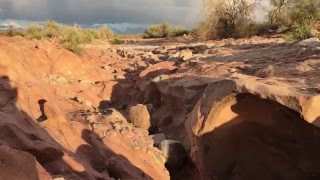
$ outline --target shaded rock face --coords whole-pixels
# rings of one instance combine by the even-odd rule
[[[173,139],[182,141],[186,135],[184,127],[185,121],[186,116],[190,113],[197,102],[206,88],[208,83],[215,80],[211,78],[199,78],[191,76],[183,77],[169,77],[165,79],[157,82],[146,83],[146,98],[145,102],[153,105],[153,111],[151,117],[152,126],[154,127],[156,132],[162,132],[166,134],[169,139]]]
[[[154,144],[155,147],[159,147],[160,143],[165,140],[166,140],[166,135],[163,133],[157,133],[159,134],[155,134],[151,135],[152,140],[153,138]]]
[[[3,146],[0,146],[0,179],[5,180],[19,179],[23,179],[38,180],[38,179],[45,180],[51,180],[52,178],[49,174],[37,161],[35,157],[34,157],[30,154],[25,152],[12,149],[6,146],[1,145]]]
[[[178,169],[186,163],[187,158],[187,154],[186,150],[184,146],[181,142],[170,140],[165,140],[160,143],[159,148],[162,152],[166,160],[166,166],[171,169]]]
[[[316,179],[320,177],[320,166],[319,151],[320,129],[305,121],[298,112],[290,108],[290,104],[281,104],[273,100],[263,99],[258,96],[263,96],[261,92],[256,95],[247,92],[234,81],[225,80],[210,85],[187,120],[186,125],[186,131],[189,132],[190,152],[190,156],[200,173],[202,179],[292,179]]]
[[[112,176],[116,177],[120,179],[145,179],[149,180],[153,179],[149,177],[141,170],[132,166],[127,160],[120,156],[116,157],[113,157],[111,158],[107,161],[108,171],[111,172]]]

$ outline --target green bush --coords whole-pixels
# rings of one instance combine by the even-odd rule
[[[61,29],[62,25],[60,25],[54,21],[50,20],[51,21],[47,21],[43,27],[43,31],[44,31],[46,37],[48,38],[52,38],[59,37],[61,34]]]
[[[320,8],[319,10],[320,2],[317,0],[270,0],[270,3],[272,8],[269,13],[269,17],[271,24],[279,24],[288,28],[298,23],[298,24],[303,23],[307,19],[314,19],[314,20],[319,18]]]
[[[289,41],[298,41],[313,37],[315,37],[314,36],[312,32],[312,21],[311,19],[307,19],[304,21],[299,23],[295,23],[292,27],[291,31],[285,36],[285,39]]]
[[[148,27],[147,28],[145,31],[145,36],[143,37],[148,38],[161,38],[168,37],[169,33],[169,29],[170,25],[168,23],[164,22],[165,23],[154,25],[152,25]]]
[[[168,36],[171,37],[177,37],[185,35],[189,35],[190,33],[191,32],[185,29],[185,28],[181,26],[176,26],[178,27],[173,27],[169,29],[169,33]]]
[[[119,44],[123,44],[124,42],[119,36],[115,36],[112,42],[112,44],[116,44],[114,45]]]
[[[42,27],[38,25],[31,25],[26,29],[25,36],[26,37],[30,39],[43,39],[45,36],[45,32],[44,32]]]
[[[91,32],[93,31],[88,30],[84,30],[80,28],[74,27],[65,27],[62,32],[61,35],[62,35],[62,39],[60,42],[65,48],[75,53],[80,54],[81,50],[81,45],[92,42],[93,39],[95,39],[94,33]]]
[[[316,36],[312,32],[314,31],[312,26],[318,22],[320,15],[320,2],[317,0],[270,0],[273,7],[270,13],[270,20],[271,24],[279,24],[283,32],[288,32],[284,36],[286,40],[293,41],[297,41]]]
[[[146,28],[144,35],[144,38],[157,38],[174,37],[183,36],[184,34],[189,35],[190,33],[191,32],[185,29],[185,28],[181,26],[172,27],[167,23],[165,22],[161,24],[152,25]]]

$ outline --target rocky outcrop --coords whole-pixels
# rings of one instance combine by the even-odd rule
[[[151,118],[153,126],[157,128],[159,132],[164,132],[169,138],[173,138],[177,140],[183,140],[185,136],[184,127],[185,119],[188,113],[190,113],[200,97],[204,90],[207,86],[207,84],[214,81],[214,79],[210,78],[194,76],[179,76],[171,75],[166,79],[154,82],[146,83],[146,87],[144,89],[146,92],[146,100],[145,100],[148,104],[152,104],[154,110],[153,111]]]
[[[320,132],[319,128],[310,124],[318,119],[320,115],[316,108],[319,103],[319,95],[315,94],[302,94],[288,89],[284,91],[284,86],[275,86],[258,82],[254,78],[240,76],[236,80],[222,80],[209,84],[203,95],[186,121],[186,130],[189,134],[190,156],[202,176],[203,179],[209,179],[212,177],[219,179],[254,179],[259,177],[261,179],[273,179],[279,176],[284,179],[311,179],[320,175],[318,167],[320,161],[317,157],[320,155],[315,149],[319,149]],[[303,162],[308,161],[308,166]],[[307,136],[309,140],[306,143]]]
[[[82,136],[91,147],[91,154],[82,153],[87,151],[85,145],[79,152],[83,158],[90,160],[91,163],[100,164],[101,171],[106,173],[115,178],[151,179],[155,177],[165,179],[169,179],[168,172],[164,168],[164,158],[160,151],[153,146],[153,141],[149,136],[147,130],[139,128],[128,122],[121,113],[114,109],[106,109],[102,112],[98,112],[78,111],[70,114],[70,119],[73,119],[73,123],[80,123],[84,125],[88,124],[92,127],[82,132]],[[162,172],[157,175],[157,171],[152,168],[162,167]],[[96,154],[92,157],[90,156]]]
[[[119,109],[126,109],[126,102],[130,102],[130,95],[122,89],[129,89],[130,85],[125,79],[127,72],[133,72],[145,65],[137,56],[136,52],[117,50],[113,48],[101,49],[90,49],[81,57],[73,54],[57,44],[47,41],[32,41],[21,38],[14,38],[1,37],[0,43],[0,144],[15,150],[26,152],[34,156],[42,167],[54,178],[77,179],[118,179],[124,177],[134,179],[169,179],[169,174],[164,165],[164,160],[160,150],[153,147],[153,141],[148,135],[148,131],[132,126],[120,112],[109,108],[114,106]],[[124,166],[125,169],[111,168],[113,164]],[[30,177],[34,171],[28,165]],[[29,160],[36,168],[36,161]],[[130,58],[138,58],[134,60]]]
[[[36,166],[22,168],[21,173],[26,173],[23,168],[28,169],[27,177],[36,175],[35,170],[45,174],[43,178],[68,179],[170,179],[168,168],[172,179],[262,179],[319,179],[319,138],[320,117],[319,106],[320,72],[318,39],[310,39],[294,45],[285,43],[280,39],[270,39],[255,37],[248,39],[234,39],[197,43],[186,43],[187,38],[174,44],[167,44],[171,39],[150,40],[141,43],[153,43],[157,45],[138,50],[130,45],[124,49],[120,46],[86,46],[82,56],[77,56],[53,42],[45,41],[31,41],[21,38],[1,37],[0,45],[0,144],[6,146],[3,153],[9,157],[19,162],[30,161]],[[163,43],[163,47],[158,48],[158,43]],[[20,154],[27,154],[25,159]]]

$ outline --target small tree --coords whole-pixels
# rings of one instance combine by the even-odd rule
[[[165,22],[161,24],[161,28],[163,37],[168,37],[169,33],[170,25],[166,22]]]
[[[259,4],[259,0],[250,3],[246,0],[204,0],[203,7],[203,12],[205,21],[200,25],[205,27],[200,27],[200,31],[204,31],[205,36],[212,38],[223,38],[240,37],[242,33],[238,33],[238,29],[244,30],[243,26],[249,28],[248,31],[251,31],[250,26],[254,21],[253,13],[255,9]]]
[[[319,4],[320,5],[318,0],[291,0],[290,3],[290,16],[291,20],[295,23],[301,23],[305,21],[306,19],[309,20],[314,20],[318,19],[320,10],[319,8]]]
[[[289,0],[270,0],[270,3],[273,8],[272,9],[269,13],[270,23],[273,24],[281,22],[283,23],[287,22],[284,20],[286,19],[284,15],[285,15],[286,7],[288,3]]]
[[[270,22],[273,24],[278,24],[284,26],[289,32],[288,39],[293,40],[300,40],[314,36],[313,29],[313,25],[319,20],[320,10],[320,2],[317,0],[270,0],[271,4],[273,8],[269,15],[270,15]]]
[[[8,33],[6,33],[10,36],[14,36],[14,26],[13,25],[9,25],[8,28]]]
[[[270,21],[273,25],[275,23],[282,24],[289,27],[294,25],[298,23],[306,23],[303,21],[317,20],[319,17],[320,12],[319,5],[320,5],[318,0],[270,0],[270,2],[273,7],[269,14],[270,20]]]

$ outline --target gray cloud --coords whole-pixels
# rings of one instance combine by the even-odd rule
[[[10,19],[34,21],[43,21],[49,19],[55,20],[62,23],[71,24],[75,23],[88,25],[93,24],[104,24],[129,23],[145,25],[150,24],[159,23],[163,21],[167,21],[172,24],[180,24],[191,28],[196,22],[198,16],[198,12],[201,0],[0,0],[0,10],[1,8],[0,17],[2,19]]]

